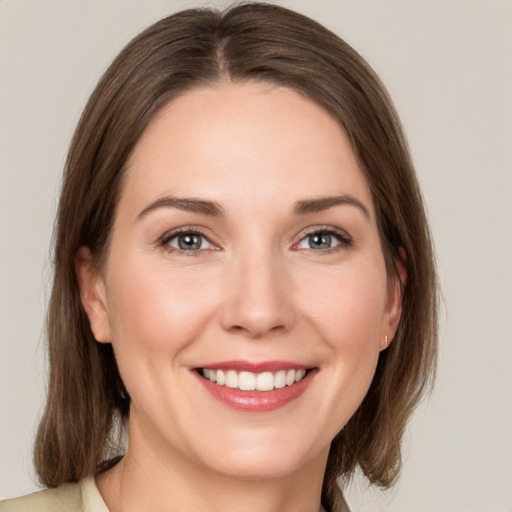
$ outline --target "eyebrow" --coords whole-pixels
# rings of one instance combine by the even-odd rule
[[[179,198],[171,196],[165,196],[154,201],[138,214],[137,219],[140,220],[156,209],[163,208],[175,208],[191,212],[217,217],[224,216],[224,210],[218,203],[213,201],[194,198]],[[368,210],[361,201],[350,195],[326,197],[303,200],[296,202],[293,211],[295,214],[302,215],[323,211],[341,205],[349,205],[357,208],[370,220],[370,215]]]
[[[363,203],[353,196],[349,195],[343,195],[341,196],[337,196],[317,198],[299,201],[295,204],[294,211],[297,214],[305,214],[323,211],[336,206],[345,205],[353,206],[357,208],[370,220],[370,213]]]
[[[218,217],[223,215],[224,211],[220,205],[213,201],[191,198],[180,198],[169,196],[165,196],[151,203],[138,214],[137,219],[139,220],[143,218],[153,211],[160,208],[175,208],[186,211],[198,213],[206,215]]]

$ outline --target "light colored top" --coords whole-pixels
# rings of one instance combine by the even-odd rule
[[[95,483],[94,477],[90,476],[81,480],[77,483],[64,484],[55,489],[48,489],[40,491],[21,497],[0,502],[0,512],[109,512],[109,511]],[[323,506],[320,511],[325,512]]]
[[[109,512],[107,507],[96,486],[94,477],[89,476],[76,483],[71,483],[62,485],[55,489],[48,489],[33,493],[25,496],[0,502],[0,512]]]

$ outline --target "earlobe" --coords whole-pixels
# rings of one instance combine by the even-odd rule
[[[111,339],[106,300],[106,294],[104,280],[96,268],[90,250],[86,247],[81,247],[77,253],[75,260],[75,270],[79,287],[82,305],[88,317],[92,333],[97,341],[103,343],[110,343]]]
[[[399,254],[395,260],[395,272],[390,279],[388,294],[388,302],[386,310],[382,336],[380,342],[380,350],[386,349],[392,342],[396,332],[402,313],[403,295],[407,280],[407,276],[406,255],[404,249],[400,247]]]

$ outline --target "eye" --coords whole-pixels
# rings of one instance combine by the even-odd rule
[[[175,233],[165,237],[162,241],[162,245],[181,251],[193,252],[206,249],[211,249],[213,245],[205,236],[200,233],[193,231],[182,231],[184,232]]]
[[[351,242],[350,237],[344,232],[333,229],[322,229],[310,233],[303,237],[295,247],[298,249],[317,250],[326,250],[333,249],[339,246],[349,246]]]

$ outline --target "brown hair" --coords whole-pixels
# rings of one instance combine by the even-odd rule
[[[324,504],[335,511],[343,501],[336,479],[349,479],[358,465],[371,483],[388,487],[396,477],[401,465],[400,442],[408,418],[436,369],[437,291],[433,252],[424,207],[400,121],[382,84],[365,61],[341,39],[311,19],[278,6],[256,3],[235,6],[223,12],[206,9],[188,10],[172,15],[148,28],[125,47],[105,73],[88,102],[75,133],[67,159],[55,233],[53,287],[48,315],[48,332],[50,372],[47,405],[38,432],[35,449],[35,463],[41,481],[51,488],[103,469],[117,448],[113,434],[116,422],[127,420],[130,402],[118,371],[111,345],[95,342],[81,303],[74,267],[78,249],[86,245],[99,263],[105,258],[123,175],[123,166],[149,121],[163,105],[192,87],[215,84],[221,80],[270,82],[295,89],[321,105],[339,121],[350,138],[372,192],[389,273],[394,271],[396,257],[405,260],[408,276],[403,292],[403,314],[394,340],[388,349],[381,353],[375,377],[361,406],[332,442],[322,493]]]

